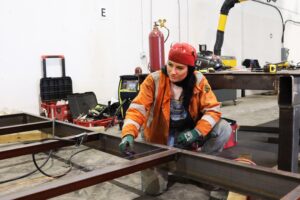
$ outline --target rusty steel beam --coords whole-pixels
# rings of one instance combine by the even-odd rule
[[[67,140],[77,139],[75,138],[78,136],[74,135],[76,136],[69,136],[61,138],[60,139],[62,140],[48,140],[41,142],[37,142],[26,144],[21,145],[23,146],[14,147],[16,146],[5,147],[0,149],[0,160],[29,154],[34,154],[36,153],[49,151],[49,150],[63,147],[68,146],[74,145],[74,142],[68,141]],[[100,133],[92,132],[87,134],[86,142],[94,141],[99,140],[99,137]]]
[[[37,122],[23,124],[7,126],[4,126],[0,127],[0,135],[3,135],[7,134],[20,132],[24,131],[37,130],[43,128],[51,128],[53,123],[50,121],[41,121]]]
[[[284,75],[282,74],[278,74],[262,73],[256,72],[256,73],[234,72],[219,72],[215,73],[212,73],[204,74],[212,88],[213,89],[240,89],[261,90],[272,90],[275,88],[276,82],[280,76]]]
[[[232,161],[223,159],[218,157],[210,156],[168,147],[161,145],[154,145],[141,142],[135,142],[135,148],[139,154],[143,156],[149,151],[148,155],[153,156],[158,159],[168,149],[172,150],[172,157],[167,161],[175,160],[177,167],[177,173],[197,181],[211,183],[243,193],[270,199],[279,199],[285,195],[289,194],[295,196],[300,197],[299,191],[295,189],[300,183],[300,175],[271,169],[262,167],[245,165]],[[18,193],[18,196],[11,195],[0,197],[0,198],[5,199],[16,197],[20,199],[43,198],[45,197],[38,195],[46,195],[48,198],[69,192],[70,185],[76,185],[76,189],[71,187],[71,191],[86,187],[85,184],[91,185],[96,184],[92,177],[85,177],[85,175],[81,175],[75,178],[70,178],[68,184],[62,180],[55,181],[52,183],[45,185],[23,193]],[[65,141],[46,141],[41,143],[26,144],[19,148],[3,148],[0,152],[0,159],[4,159],[10,157],[41,152],[65,146],[72,145],[72,143]],[[117,154],[120,138],[115,136],[99,133],[90,132],[86,142],[92,141],[91,145],[103,151]],[[57,131],[59,135],[72,135],[74,136],[63,137],[67,139],[75,138],[74,134],[82,132],[83,128],[71,125],[65,123],[57,122],[54,127]],[[126,166],[117,165],[118,170],[108,172],[110,175],[97,171],[96,174],[102,181],[114,179],[114,172],[118,177],[134,172],[128,172]],[[128,162],[131,167],[138,162],[142,165],[149,156],[140,158],[137,154],[134,160]],[[75,184],[71,181],[76,181],[80,179],[79,184]],[[61,193],[55,193],[57,188]],[[138,171],[146,168],[139,168]]]
[[[176,161],[177,174],[191,179],[197,181],[216,185],[246,194],[262,197],[269,199],[279,199],[283,196],[289,193],[300,184],[300,175],[282,171],[271,169],[264,167],[244,165],[235,161],[223,159],[223,158],[172,148],[161,145],[153,145],[140,142],[136,142],[135,145],[140,151],[145,151],[151,149],[161,150],[160,152],[156,151],[151,151],[152,155],[161,155],[167,148],[177,152],[177,156],[173,157],[172,161]],[[100,149],[109,152],[113,152],[117,151],[118,147],[117,145],[120,140],[120,138],[108,135],[100,136]],[[60,188],[61,187],[67,187],[64,181],[60,182],[55,181],[49,186],[48,184],[43,187],[43,192],[47,193],[50,192],[47,197],[52,197],[52,186],[63,193],[55,193],[58,195],[70,192]],[[30,193],[30,198],[40,198],[44,196],[31,196],[40,190],[39,189],[35,189],[32,191],[26,193]],[[85,187],[85,184],[92,184],[86,179],[81,185],[76,188],[72,189],[72,191]],[[129,161],[134,163],[138,160],[144,161],[145,157],[144,157]],[[294,191],[292,194],[300,197],[300,194]],[[84,179],[85,175],[81,175],[76,178]],[[119,174],[118,176],[126,175],[127,173]],[[9,199],[6,195],[2,199]],[[23,197],[19,196],[18,198],[22,199]],[[99,173],[99,179],[101,176]],[[89,183],[85,183],[86,180]]]
[[[115,136],[93,132],[89,129],[72,124],[58,121],[54,121],[54,123],[50,122],[54,126],[49,128],[47,122],[46,125],[48,126],[40,126],[42,132],[50,134],[54,132],[54,135],[62,139],[67,140],[71,140],[77,137],[77,135],[84,132],[88,133],[88,137],[84,144],[87,146],[115,155],[120,156],[120,153],[118,147],[121,138]],[[23,155],[41,152],[47,151],[49,150],[73,145],[74,143],[66,141],[49,140],[41,142],[35,141],[32,143],[26,143],[21,146],[17,146],[2,147],[0,150],[0,160]],[[143,154],[147,154],[147,152],[157,151],[157,147],[154,147],[150,145],[142,145],[138,143],[135,145],[135,149],[139,152],[143,152]],[[27,129],[26,125],[16,125],[22,132],[22,128]],[[13,129],[13,125],[11,128]]]
[[[171,161],[175,160],[177,154],[177,150],[167,150],[162,152],[151,155],[145,157],[122,163],[85,173],[79,176],[76,176],[66,179],[48,183],[31,189],[31,190],[26,189],[26,190],[11,194],[6,195],[0,197],[0,200],[9,200],[11,199],[18,200],[46,199],[57,196],[74,191],[100,183],[120,177],[126,175],[152,167]]]
[[[294,200],[298,199],[297,200],[299,199],[300,189],[300,184],[299,186],[286,195],[282,198],[280,199],[283,200]]]
[[[299,125],[300,117],[300,76],[285,76],[280,78],[280,89],[279,96],[278,100],[280,117],[279,118],[279,124],[280,130],[279,134],[278,163],[278,168],[284,170],[294,172],[298,172],[298,164],[299,142],[299,137],[300,123]]]
[[[205,183],[217,185],[244,194],[259,197],[266,199],[280,199],[291,192],[295,198],[294,199],[300,198],[300,193],[299,189],[293,190],[300,186],[300,174],[298,174],[272,169],[264,167],[247,165],[234,161],[232,161],[218,157],[201,154],[189,151],[184,151],[179,154],[176,166],[176,174],[198,181]]]
[[[1,115],[0,118],[0,127],[5,126],[19,125],[22,124],[30,123],[44,121],[50,121],[49,118],[47,118],[30,114],[24,113],[15,113],[17,114]]]
[[[253,131],[257,132],[272,133],[278,134],[279,132],[279,128],[277,127],[265,127],[259,126],[261,127],[253,126],[248,126],[242,125],[240,126],[239,127],[239,131]]]

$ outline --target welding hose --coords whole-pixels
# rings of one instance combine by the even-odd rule
[[[221,49],[223,44],[225,27],[226,26],[227,18],[229,12],[231,8],[233,8],[236,3],[239,3],[247,0],[225,0],[221,8],[220,14],[218,27],[217,31],[216,40],[214,47],[214,55],[220,56],[221,54]]]
[[[231,8],[233,8],[236,3],[240,3],[249,0],[225,0],[221,8],[220,14],[218,27],[217,32],[216,41],[214,47],[214,55],[219,56],[221,55],[221,49],[223,44],[224,38],[224,33],[226,25],[227,19],[228,14]],[[281,42],[283,46],[284,40],[284,36],[283,36],[285,28],[282,15],[280,11],[276,6],[266,3],[262,2],[258,0],[251,0],[251,1],[265,5],[270,6],[277,10],[280,16],[282,23],[282,35]]]
[[[34,170],[26,174],[22,175],[18,177],[15,177],[11,179],[3,180],[5,181],[0,181],[0,185],[1,184],[17,180],[27,177],[33,174],[39,170],[37,169]],[[49,161],[49,160],[51,156],[52,152],[52,149],[49,153],[47,158],[41,166],[38,167],[41,168]]]
[[[49,159],[50,155],[51,157],[51,153],[50,152],[49,156],[45,162],[40,166],[38,165],[36,161],[35,154],[32,154],[32,156],[33,162],[36,168],[36,171],[38,171],[44,175],[51,178],[59,178],[66,175],[71,171],[73,167],[72,162],[73,157],[78,154],[84,151],[90,150],[92,148],[87,148],[80,150],[76,152],[70,156],[67,162],[69,166],[67,170],[63,173],[58,175],[51,175],[42,170],[42,168],[46,163]],[[52,153],[52,150],[51,151]]]

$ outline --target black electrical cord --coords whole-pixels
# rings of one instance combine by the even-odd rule
[[[283,36],[285,28],[285,26],[282,14],[280,10],[279,11],[278,7],[275,6],[264,2],[262,2],[258,0],[252,0],[252,1],[262,4],[273,7],[274,8],[277,10],[280,16],[282,23],[282,35],[281,40],[282,44],[284,43],[284,39]],[[270,2],[271,0],[267,1]],[[275,2],[276,1],[272,0],[273,1]]]
[[[39,167],[36,161],[35,154],[32,154],[32,156],[33,162],[37,170],[43,174],[44,175],[48,177],[55,178],[59,178],[66,175],[67,174],[71,171],[72,167],[72,165],[69,165],[69,169],[64,173],[59,175],[51,175],[43,171],[40,166]]]
[[[78,137],[73,138],[72,140],[68,139],[58,138],[47,138],[43,140],[57,140],[61,141],[74,142],[76,146],[80,146],[83,142],[87,136],[87,133],[81,133],[83,134],[78,134]],[[64,176],[69,173],[72,169],[72,166],[73,165],[69,164],[69,168],[65,173],[58,175],[51,175],[43,171],[38,165],[36,161],[35,154],[32,154],[32,157],[34,164],[38,171],[39,171],[46,176],[54,178],[58,178]],[[76,140],[73,140],[74,139]]]
[[[91,149],[93,148],[85,148],[87,149],[83,149],[74,153],[75,154],[72,154],[68,160],[68,162],[71,166],[72,165],[72,161],[71,163],[73,157],[78,154],[84,151],[86,151]]]
[[[1,184],[17,180],[27,177],[33,174],[39,170],[37,169],[34,170],[28,173],[21,176],[10,179],[4,180],[5,181],[0,181],[0,185]],[[47,158],[44,163],[40,166],[38,167],[41,168],[49,161],[49,160],[51,156],[52,152],[53,151],[50,151]]]
[[[88,148],[78,151],[70,156],[70,157],[67,162],[69,166],[68,170],[65,172],[59,175],[51,175],[47,173],[41,169],[43,167],[38,166],[37,162],[36,161],[35,154],[32,154],[32,158],[35,166],[37,169],[36,171],[38,171],[42,173],[44,175],[48,177],[55,178],[59,178],[66,175],[71,171],[73,167],[72,162],[71,162],[73,157],[78,154],[84,151],[91,149],[92,148]]]
[[[164,39],[164,43],[168,40],[170,31],[169,30],[167,27],[163,27],[167,30],[167,36],[165,40]]]
[[[115,124],[114,123],[116,117],[119,113],[123,105],[128,101],[132,102],[131,101],[130,99],[125,99],[118,107],[113,116],[112,115],[112,119],[105,129],[105,131],[110,127]]]
[[[287,20],[284,22],[284,26],[282,36],[282,41],[284,41],[284,37],[286,25],[288,22],[292,22],[292,23],[300,25],[300,22],[298,21],[291,20]]]
[[[44,163],[40,166],[39,167],[36,161],[35,154],[32,154],[33,162],[36,168],[36,169],[24,175],[9,179],[2,181],[0,181],[0,185],[1,184],[17,180],[27,177],[33,174],[38,171],[47,176],[45,172],[42,171],[42,167],[44,167],[49,160],[51,156],[52,152],[52,149],[49,153],[47,158]],[[54,140],[65,141],[75,143],[76,146],[80,146],[85,138],[86,134],[84,134],[79,137],[73,138],[77,140],[75,140],[59,138],[46,138],[38,141],[40,142],[50,140]],[[87,148],[87,149],[82,150],[75,153],[69,158],[68,163],[71,163],[71,159],[77,154],[83,151],[90,149],[91,148]],[[55,176],[47,175],[50,177],[54,178],[58,178],[67,174],[71,169],[70,168],[67,172],[67,173],[61,175]],[[31,142],[38,142],[35,140]],[[25,142],[28,143],[28,142],[29,141]]]

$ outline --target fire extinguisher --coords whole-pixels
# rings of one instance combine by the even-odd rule
[[[162,27],[166,28],[168,31],[168,36],[169,34],[169,30],[164,26],[164,22],[165,24],[166,20],[159,20],[160,25],[158,25],[156,21],[154,24],[153,29],[150,33],[149,36],[149,56],[150,60],[149,67],[150,72],[153,72],[159,70],[164,66],[165,66],[164,45],[164,41],[165,42],[163,33],[159,30],[159,26]]]

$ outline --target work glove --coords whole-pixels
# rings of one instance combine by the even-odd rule
[[[120,145],[119,143],[119,148],[120,152],[127,155],[130,154],[130,155],[134,153],[133,149],[134,145],[134,138],[133,136],[129,134],[129,135],[124,136],[122,139]]]
[[[180,147],[182,148],[191,146],[192,144],[198,140],[200,136],[198,132],[194,129],[188,131],[186,131],[179,134],[177,138],[177,142],[175,146]]]

